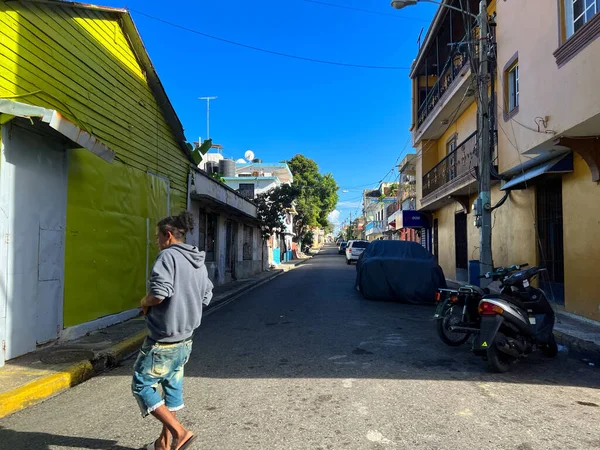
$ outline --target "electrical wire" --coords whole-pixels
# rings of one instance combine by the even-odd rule
[[[498,104],[498,108],[502,111],[503,115],[510,121],[515,123],[523,128],[536,133],[543,134],[555,135],[558,133],[553,130],[546,130],[542,131],[529,126],[522,123],[516,119],[506,112],[501,104]],[[506,104],[508,100],[507,96],[508,94],[506,89],[503,89],[504,98],[503,99],[503,104]],[[500,77],[503,87],[505,81],[504,77]]]
[[[371,10],[360,8],[343,5],[336,4],[315,0],[302,0],[309,3],[317,4],[325,6],[338,8],[356,11],[376,15],[387,16],[392,17],[398,19],[402,19],[414,21],[427,22],[431,22],[428,20],[404,16],[400,15],[391,13],[387,13]]]
[[[387,70],[410,70],[410,67],[388,66],[368,65],[347,63],[331,61],[299,56],[281,52],[274,51],[254,46],[249,45],[201,32],[197,30],[180,25],[133,9],[128,10],[155,21],[201,36],[229,44],[252,50],[283,57],[310,62],[329,65],[356,68]]]
[[[539,234],[537,228],[537,222],[536,215],[534,209],[533,202],[530,201],[529,203],[533,224],[533,230],[540,255],[541,261],[548,261],[545,254]],[[521,173],[524,177],[525,171],[523,165],[521,152],[518,146],[516,134],[511,120],[511,125],[513,136],[515,140],[515,144],[511,144],[511,145],[517,153],[521,170]],[[550,278],[550,274],[547,273],[549,283],[549,287],[551,296],[554,303],[556,303],[556,298],[554,294]],[[526,179],[524,182],[526,191],[529,187]],[[503,133],[505,131],[502,129]]]
[[[471,86],[465,90],[465,92],[461,100],[458,105],[452,113],[445,130],[443,131],[442,135],[446,133],[450,128],[451,126],[456,125],[455,121],[461,108],[468,97],[467,94],[469,90],[475,82],[475,80],[471,80]],[[416,153],[416,159],[421,158],[426,154],[433,148],[437,148],[438,140],[431,140],[426,147],[422,149]]]

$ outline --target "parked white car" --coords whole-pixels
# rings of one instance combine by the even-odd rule
[[[362,254],[369,244],[369,241],[359,240],[352,240],[348,242],[345,252],[347,265],[350,265],[354,261],[358,261],[361,254]]]

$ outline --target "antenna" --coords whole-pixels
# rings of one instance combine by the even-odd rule
[[[214,96],[212,97],[201,97],[198,99],[202,100],[206,100],[207,104],[207,141],[210,137],[210,132],[209,134],[210,124],[210,100],[214,100],[218,98],[219,97]]]

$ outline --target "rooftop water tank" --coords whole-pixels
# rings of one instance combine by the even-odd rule
[[[233,159],[224,159],[220,161],[219,162],[219,170],[223,177],[236,177],[235,162]]]

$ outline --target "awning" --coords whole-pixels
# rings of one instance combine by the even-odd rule
[[[568,153],[560,156],[540,165],[528,170],[521,174],[514,177],[502,186],[500,190],[510,190],[527,189],[527,182],[547,173],[568,173],[573,171],[573,153]]]
[[[38,117],[52,128],[83,148],[85,148],[106,161],[111,163],[114,159],[115,153],[89,133],[81,129],[76,125],[64,117],[57,111],[27,104],[0,98],[0,114],[25,118]]]
[[[413,210],[402,210],[398,211],[398,215],[396,218],[396,230],[399,230],[403,228],[415,228],[419,229],[424,228],[429,228],[429,223],[425,215],[417,211]]]

